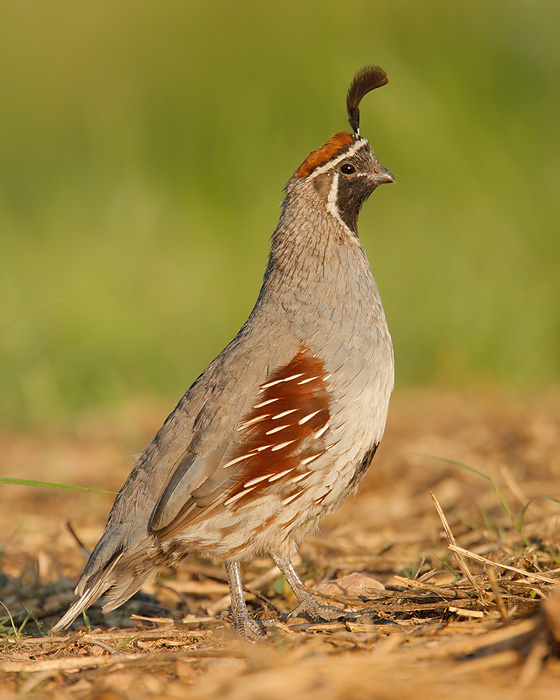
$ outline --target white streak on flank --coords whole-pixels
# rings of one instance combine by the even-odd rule
[[[257,409],[265,406],[271,403],[275,402],[279,400],[279,398],[273,398],[266,400],[254,406],[254,409]]]
[[[255,488],[256,487],[252,487],[248,489],[243,491],[231,497],[224,502],[224,506],[227,506],[232,504],[236,501],[244,496]]]
[[[312,178],[329,170],[343,160],[354,155],[359,150],[368,143],[366,139],[360,138],[349,148],[340,154],[336,159],[327,161],[324,165],[315,169],[310,176]]]
[[[261,387],[261,391],[281,383],[290,381],[298,378],[305,375],[303,373],[298,373],[288,377],[273,381],[262,385]]]
[[[243,488],[246,489],[256,484],[269,478],[269,474],[265,474],[264,476],[260,476],[253,479],[247,482],[243,485]]]
[[[310,382],[315,380],[320,379],[320,376],[314,376],[297,382],[298,385],[303,385]]]
[[[329,374],[328,374],[323,377],[323,381],[325,381],[329,379],[332,375],[330,372]]]
[[[305,375],[303,374],[305,373],[297,373],[295,374],[290,376],[283,379],[282,381],[287,382],[298,378]]]
[[[256,451],[259,452],[267,449],[272,448],[272,444],[267,444],[269,445],[260,446],[256,448]]]
[[[262,385],[259,390],[262,391],[283,382],[284,381],[283,379],[279,379]]]
[[[320,413],[320,410],[319,410],[309,414],[303,418],[298,421],[298,425],[302,425],[304,424],[319,413]]]
[[[325,489],[323,494],[317,498],[312,501],[315,503],[319,503],[323,501],[330,495],[332,490],[332,486],[330,485],[326,485]]]
[[[280,444],[273,447],[272,447],[271,451],[277,451],[297,441],[295,439]]]
[[[245,429],[255,424],[264,420],[270,416],[270,414],[263,414],[247,421],[241,424],[237,429],[237,431],[240,431]]]
[[[319,438],[325,433],[329,426],[328,423],[311,437],[315,438],[313,439],[317,439]]]
[[[272,420],[277,420],[286,416],[298,410],[299,409],[290,409],[274,416],[272,416]],[[298,384],[302,383],[303,382],[299,382]]]
[[[282,425],[265,432],[265,435],[270,435],[278,432],[285,429],[286,428],[290,426],[288,425]]]
[[[221,468],[226,469],[248,458],[253,456],[255,454],[252,452],[246,454],[231,460]]]
[[[292,478],[285,483],[290,484],[295,483],[309,476],[310,472],[305,472],[300,474],[299,474]]]
[[[276,474],[272,476],[268,479],[269,483],[271,483],[281,478],[290,472],[295,468],[291,468]]]
[[[304,466],[310,463],[316,459],[324,453],[322,452],[321,452],[301,460],[300,465]]]
[[[286,505],[292,501],[296,498],[301,494],[301,491],[298,492],[288,497],[285,498],[280,502],[284,505]]]

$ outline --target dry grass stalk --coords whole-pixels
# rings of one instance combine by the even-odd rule
[[[502,620],[503,624],[509,624],[509,619],[506,606],[498,584],[494,567],[488,567],[487,572],[487,576]]]
[[[449,547],[451,550],[453,545],[456,545],[456,541],[442,509],[434,493],[430,491],[430,494],[434,502],[435,507],[442,523]],[[455,553],[457,562],[461,570],[466,577],[477,591],[482,601],[486,596],[483,590],[476,581],[467,566],[461,554]]]
[[[499,562],[492,561],[484,557],[474,553],[464,548],[460,547],[455,544],[449,544],[449,549],[456,554],[466,557],[490,567],[497,567],[517,574],[526,578],[552,584],[557,584],[558,580],[551,577],[533,572],[529,572],[517,567],[513,567]]]

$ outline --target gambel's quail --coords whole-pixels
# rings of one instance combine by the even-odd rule
[[[91,555],[75,591],[80,597],[53,628],[61,631],[102,595],[106,595],[103,611],[111,611],[132,596],[159,566],[178,563],[191,553],[225,561],[235,626],[241,636],[252,639],[264,633],[260,624],[248,616],[239,567],[258,555],[269,554],[287,580],[299,601],[298,609],[313,619],[331,618],[342,613],[317,603],[289,560],[304,536],[355,491],[370,464],[383,435],[394,378],[392,344],[378,290],[357,233],[357,218],[362,205],[379,184],[394,182],[394,176],[379,163],[368,141],[359,134],[359,103],[366,93],[387,83],[386,73],[379,67],[366,67],[356,75],[346,96],[351,134],[340,131],[307,157],[288,182],[279,223],[272,236],[271,250],[260,294],[252,312],[238,334],[192,385],[135,465],[114,503],[103,535]]]

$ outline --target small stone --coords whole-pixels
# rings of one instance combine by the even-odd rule
[[[384,585],[376,579],[363,573],[353,572],[337,579],[321,583],[314,587],[314,592],[332,595],[367,596],[373,592],[385,590]]]

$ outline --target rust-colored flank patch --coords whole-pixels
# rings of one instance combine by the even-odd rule
[[[295,177],[302,178],[307,177],[313,170],[329,161],[333,156],[337,155],[349,147],[353,142],[353,138],[349,133],[341,131],[335,134],[325,143],[319,148],[312,151],[298,169],[295,173]]]
[[[293,487],[289,487],[290,492],[299,490],[307,472],[307,466],[326,450],[323,438],[328,426],[329,416],[329,398],[325,382],[325,370],[322,362],[303,349],[285,366],[273,372],[262,386],[253,408],[246,416],[239,429],[240,441],[224,468],[231,469],[234,483],[227,496],[225,506],[246,502],[246,495],[252,499],[274,486],[295,479]]]

